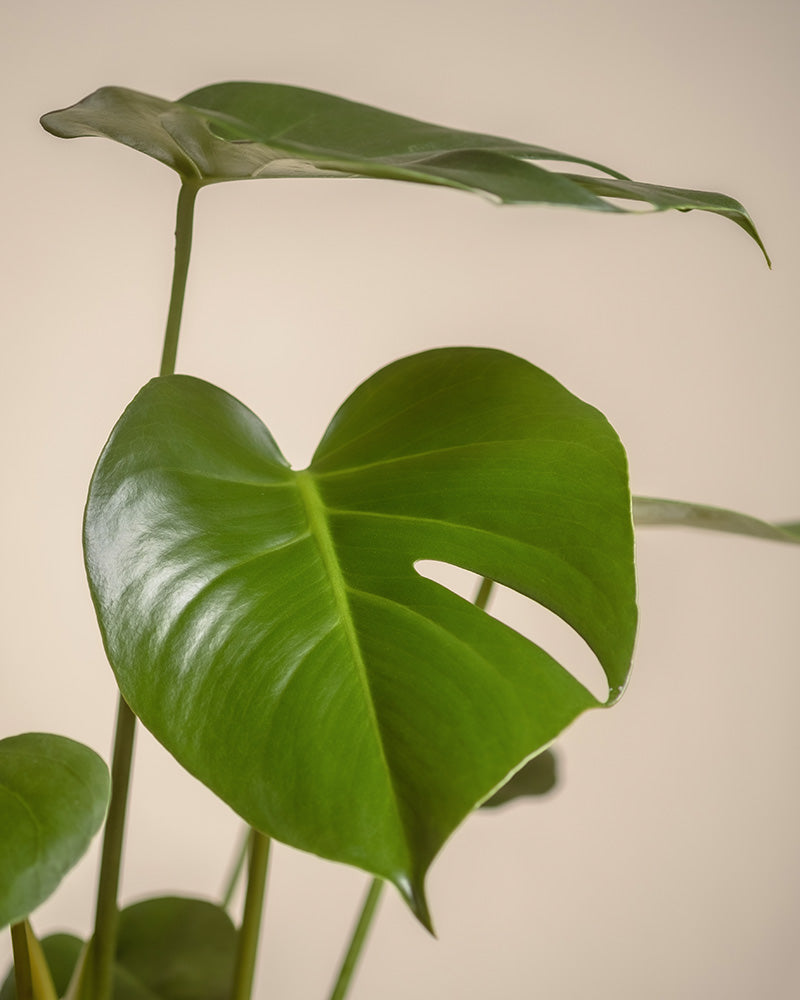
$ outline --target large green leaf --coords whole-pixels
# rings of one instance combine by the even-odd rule
[[[208,901],[178,897],[146,900],[128,907],[120,913],[112,1000],[229,1000],[237,947],[237,931],[224,909]],[[54,934],[41,942],[59,996],[65,995],[84,947],[79,938],[65,934]],[[13,969],[0,990],[0,1000],[17,1000]]]
[[[64,737],[50,734],[28,733],[0,740],[0,927],[22,920],[51,895],[63,877],[81,858],[104,819],[110,790],[109,773],[103,761],[91,749]]]
[[[763,247],[750,218],[739,203],[722,195],[682,190],[676,200],[676,189],[630,182],[617,171],[587,159],[504,138],[442,127],[307,89],[267,83],[229,82],[198,89],[175,102],[119,87],[103,87],[71,107],[43,115],[42,125],[59,137],[104,136],[144,152],[173,168],[186,180],[200,184],[246,178],[317,176],[361,176],[439,185],[485,194],[503,203],[541,203],[572,206],[603,211],[627,211],[609,197],[646,201],[655,208],[703,209],[734,219]],[[532,161],[560,161],[593,168],[609,176],[602,179],[550,170]]]
[[[140,391],[115,428],[95,470],[86,511],[85,548],[89,579],[107,651],[124,696],[141,720],[180,761],[258,829],[297,847],[363,868],[394,882],[425,921],[424,874],[443,842],[466,815],[516,768],[597,700],[545,652],[473,605],[415,571],[417,560],[440,560],[497,580],[553,610],[585,638],[604,668],[614,702],[627,680],[635,628],[632,529],[625,454],[606,418],[526,361],[492,349],[434,350],[393,363],[362,384],[335,415],[307,471],[291,470],[264,425],[237,400],[207,383],[183,375],[156,379]]]

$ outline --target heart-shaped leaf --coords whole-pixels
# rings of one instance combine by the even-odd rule
[[[597,700],[550,656],[515,632],[414,569],[421,559],[451,563],[514,588],[558,614],[584,637],[602,664],[615,701],[627,679],[635,629],[632,529],[625,454],[606,418],[529,363],[500,351],[462,348],[431,351],[396,362],[371,377],[341,406],[306,471],[291,470],[265,427],[248,409],[218,388],[185,375],[155,379],[140,392],[119,421],[98,463],[89,493],[85,525],[85,551],[90,584],[109,658],[125,698],[142,721],[180,761],[258,829],[299,848],[354,865],[394,882],[425,922],[424,874],[454,827],[507,775]]]
[[[587,159],[504,138],[442,127],[307,89],[269,83],[229,82],[198,89],[175,102],[119,87],[103,87],[71,107],[43,115],[41,124],[52,134],[66,138],[90,135],[108,137],[157,158],[194,184],[249,178],[314,176],[359,176],[432,184],[485,194],[503,203],[543,203],[609,211],[628,211],[608,198],[646,201],[655,208],[703,209],[728,217],[744,228],[767,254],[747,213],[739,203],[724,195],[632,183],[619,172]],[[546,169],[533,161],[560,161],[591,167],[609,176],[598,178]]]
[[[114,974],[113,1000],[229,1000],[237,947],[237,931],[227,914],[221,907],[204,900],[176,897],[146,900],[128,907],[120,913]],[[56,934],[44,939],[42,945],[59,997],[66,993],[84,947],[79,938],[64,934]],[[0,990],[0,1000],[16,1000],[17,996],[12,969]]]
[[[110,790],[110,780],[106,765],[91,749],[64,737],[50,734],[28,733],[0,740],[0,927],[22,920],[51,895],[63,877],[81,858],[104,819]]]

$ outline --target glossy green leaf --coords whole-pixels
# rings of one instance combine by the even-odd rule
[[[414,569],[421,559],[451,563],[511,587],[554,611],[580,633],[599,658],[616,701],[628,676],[635,626],[632,532],[625,454],[606,418],[529,363],[500,351],[462,348],[431,351],[392,363],[360,386],[335,415],[307,471],[292,471],[263,424],[237,400],[203,381],[180,375],[155,380],[140,391],[115,428],[95,470],[86,511],[85,550],[90,584],[109,658],[128,704],[166,747],[253,826],[293,846],[358,866],[395,883],[425,921],[424,872],[452,830],[505,776],[551,740],[582,711],[600,704],[572,675],[531,642]]]
[[[200,184],[237,179],[306,176],[382,178],[444,186],[483,194],[504,203],[542,203],[608,211],[628,211],[613,200],[620,198],[644,201],[656,208],[704,209],[733,219],[763,247],[750,218],[739,203],[725,196],[631,182],[617,171],[587,159],[504,138],[442,127],[307,89],[267,83],[228,82],[199,89],[174,102],[119,87],[104,87],[71,107],[44,115],[41,123],[52,134],[66,138],[91,135],[107,137],[146,153],[176,170],[185,180]],[[533,161],[571,163],[599,170],[609,177],[599,178],[550,170]]]
[[[551,750],[546,749],[528,761],[518,770],[493,794],[481,804],[481,808],[495,808],[523,798],[541,796],[553,790],[557,781],[556,756]]]
[[[787,543],[800,544],[800,523],[772,524],[745,514],[717,507],[687,502],[643,497],[633,497],[634,518],[636,526],[680,526],[731,533]]]
[[[104,819],[110,788],[109,773],[103,761],[91,749],[64,737],[48,734],[29,733],[0,740],[0,927],[22,920],[51,895],[63,877],[81,858]]]

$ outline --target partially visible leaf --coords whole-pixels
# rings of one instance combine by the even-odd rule
[[[83,947],[83,942],[76,936],[63,933],[48,936],[41,941],[41,949],[50,971],[57,994],[60,998],[66,991],[74,968]],[[0,1000],[16,1000],[17,996],[13,968],[8,974],[0,990]]]
[[[128,907],[120,914],[112,1000],[228,1000],[233,976],[237,944],[237,931],[227,914],[221,907],[204,900],[175,897],[148,899]],[[59,997],[65,994],[85,946],[79,938],[65,934],[55,934],[41,942]],[[12,969],[0,990],[0,1000],[17,1000]],[[77,992],[80,1000],[89,996],[86,989]]]
[[[54,135],[66,138],[90,135],[107,137],[132,147],[168,165],[189,182],[200,184],[239,179],[277,177],[370,177],[438,185],[479,193],[506,204],[541,203],[615,212],[628,211],[612,199],[640,199],[658,208],[702,209],[732,218],[763,247],[751,220],[740,204],[725,196],[632,182],[619,172],[592,160],[509,139],[442,127],[315,91],[271,83],[229,82],[201,88],[174,102],[119,87],[104,87],[69,108],[44,114],[41,124]],[[575,164],[602,172],[605,178],[553,171],[538,164],[555,161]]]
[[[89,940],[79,951],[69,982],[68,988],[63,1000],[95,1000],[97,993],[93,981],[93,942]],[[162,1000],[150,990],[126,969],[115,961],[113,968],[111,1000]]]
[[[633,500],[634,523],[638,526],[675,526],[696,528],[743,535],[781,542],[800,544],[800,523],[772,524],[748,515],[717,507],[687,502],[635,496]]]
[[[552,750],[546,749],[528,761],[519,769],[493,794],[481,804],[481,808],[495,808],[525,797],[542,796],[552,791],[557,782],[556,757]]]
[[[22,920],[51,895],[63,877],[81,858],[104,819],[110,790],[110,778],[105,764],[92,750],[65,737],[32,733],[0,740],[0,927]]]
[[[146,900],[128,907],[120,915],[116,963],[161,1000],[228,1000],[232,983],[237,947],[237,931],[225,910],[210,902],[191,898],[170,897]]]
[[[75,936],[67,934],[55,934],[43,939],[41,943],[42,951],[50,967],[57,993],[66,1000],[93,1000],[87,968],[78,983],[74,981],[79,963],[88,963],[90,952],[85,943]],[[163,1000],[143,985],[121,966],[114,965],[112,1000]],[[13,968],[9,973],[0,992],[0,1000],[18,1000]]]
[[[301,849],[352,864],[394,882],[425,923],[424,875],[435,854],[459,822],[510,772],[598,700],[539,647],[415,570],[415,562],[431,559],[456,565],[519,591],[563,617],[593,648],[609,680],[609,705],[619,697],[628,676],[636,621],[632,532],[625,452],[604,417],[529,363],[499,351],[461,348],[426,352],[388,365],[356,390],[334,417],[307,471],[291,470],[264,425],[238,401],[210,384],[181,375],[154,380],[141,390],[113,431],[93,477],[85,520],[86,565],[106,649],[127,703],[173,754],[256,828]]]

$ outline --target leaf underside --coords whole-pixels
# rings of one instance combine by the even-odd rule
[[[0,740],[0,927],[23,920],[51,895],[63,877],[83,855],[104,819],[110,788],[109,772],[102,760],[91,749],[64,737],[50,734],[28,733]]]
[[[722,194],[638,183],[595,161],[500,137],[441,127],[312,90],[271,83],[230,82],[204,87],[174,102],[120,87],[103,87],[69,108],[48,113],[41,118],[44,128],[58,137],[104,136],[144,152],[176,170],[185,181],[201,184],[239,179],[289,177],[371,177],[437,185],[483,194],[501,203],[562,205],[607,212],[628,212],[616,199],[643,201],[655,209],[705,210],[731,219],[751,236],[767,255],[750,217],[740,203]],[[567,163],[601,172],[596,176],[551,170],[541,163]]]
[[[433,857],[462,819],[518,766],[597,700],[547,653],[466,601],[416,572],[414,563],[433,558],[493,579],[550,608],[583,636],[604,668],[614,702],[627,680],[635,629],[632,529],[625,453],[604,417],[529,363],[499,351],[462,348],[426,352],[394,363],[362,384],[335,415],[307,471],[292,471],[261,421],[222,390],[186,375],[155,379],[142,389],[115,428],[94,472],[84,525],[87,570],[104,641],[122,693],[137,715],[176,758],[258,829],[296,847],[365,869],[393,882],[427,924],[423,877]]]

